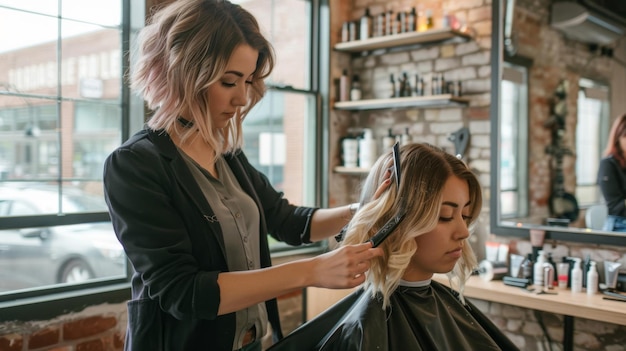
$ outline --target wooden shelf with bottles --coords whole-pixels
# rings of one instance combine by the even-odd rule
[[[335,50],[343,52],[355,53],[380,49],[384,49],[406,47],[419,44],[441,43],[449,41],[466,41],[471,37],[467,33],[449,28],[440,28],[436,29],[431,29],[424,31],[410,32],[400,33],[396,34],[346,42],[337,43],[334,47]]]
[[[343,101],[334,103],[335,110],[348,110],[352,111],[365,110],[392,109],[421,108],[435,108],[458,107],[463,107],[467,106],[469,102],[468,98],[454,96],[450,94],[443,94],[439,95],[416,96],[406,97],[389,98],[377,99],[369,99],[353,101]]]

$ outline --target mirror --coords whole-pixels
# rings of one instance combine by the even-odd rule
[[[493,2],[493,23],[491,115],[491,197],[490,210],[491,232],[498,235],[528,237],[530,228],[546,230],[546,238],[558,240],[625,246],[626,234],[605,231],[587,216],[603,199],[596,181],[598,167],[613,118],[626,112],[626,6],[620,1],[575,0],[561,1],[546,0],[537,2],[502,0]],[[574,25],[567,18],[574,15],[587,19]],[[611,13],[599,5],[612,6]],[[587,17],[582,16],[570,11],[583,11]]]

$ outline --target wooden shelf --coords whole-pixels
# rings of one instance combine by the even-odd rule
[[[339,43],[334,46],[335,50],[345,52],[350,52],[354,53],[379,49],[383,49],[405,47],[418,44],[439,43],[450,40],[455,41],[466,41],[471,37],[466,33],[447,28],[442,29],[435,29],[419,32],[413,32],[403,33],[380,37],[376,37],[360,40]]]
[[[334,168],[334,172],[337,173],[343,174],[358,175],[365,175],[369,173],[370,169],[358,167],[349,167],[339,166]]]
[[[378,99],[373,99],[353,101],[348,101],[336,102],[333,107],[338,110],[366,110],[412,108],[434,108],[457,107],[463,107],[468,105],[469,99],[461,97],[456,97],[449,94],[444,94],[442,95],[421,96],[411,97],[405,97]]]

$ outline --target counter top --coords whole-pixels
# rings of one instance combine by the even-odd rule
[[[604,294],[587,295],[584,291],[580,293],[572,293],[570,289],[565,290],[556,288],[550,291],[557,294],[538,294],[518,287],[508,286],[501,281],[486,281],[478,276],[472,276],[466,284],[464,296],[481,300],[494,302],[570,316],[600,321],[622,325],[626,325],[626,302],[603,299]],[[444,275],[435,275],[433,279],[448,286],[448,278]]]

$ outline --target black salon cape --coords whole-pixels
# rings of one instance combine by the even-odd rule
[[[492,350],[519,350],[489,319],[467,300],[465,306],[459,301],[457,293],[448,287],[433,280],[430,285],[422,287],[409,287],[401,286],[392,294],[389,307],[385,312],[382,308],[382,298],[372,298],[370,291],[359,289],[347,296],[313,319],[298,328],[267,350],[270,351],[295,351],[318,350],[356,351],[416,351],[423,350],[428,351],[441,350],[450,351],[473,350],[487,351]]]

